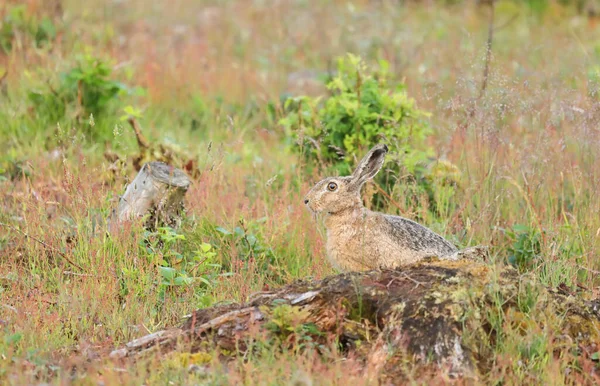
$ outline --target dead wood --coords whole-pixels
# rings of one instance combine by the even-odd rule
[[[184,197],[191,182],[188,176],[181,170],[157,161],[144,164],[134,180],[128,185],[124,194],[121,198],[113,220],[118,223],[147,215],[150,215],[146,223],[147,227],[153,229],[161,225],[177,226],[184,209]]]
[[[305,341],[307,334],[316,347],[336,342],[340,351],[361,360],[365,367],[380,369],[380,379],[383,384],[396,384],[406,378],[408,370],[413,375],[425,372],[442,372],[450,376],[479,379],[491,367],[497,335],[501,333],[486,317],[490,310],[506,313],[525,313],[519,299],[533,292],[538,294],[537,301],[527,311],[527,318],[547,329],[555,328],[556,336],[567,336],[560,349],[567,351],[589,346],[599,341],[600,322],[599,301],[587,300],[566,292],[539,287],[531,277],[519,275],[515,269],[507,266],[493,266],[471,260],[439,260],[434,258],[402,269],[347,273],[329,277],[318,281],[299,281],[283,287],[276,291],[257,293],[247,303],[211,307],[194,312],[181,327],[158,332],[131,342],[111,354],[111,358],[136,359],[150,352],[164,354],[177,350],[189,352],[228,353],[220,359],[243,355],[258,342],[276,347],[293,347]]]
[[[199,177],[201,173],[198,167],[196,158],[188,154],[181,148],[173,144],[159,143],[154,143],[146,138],[138,121],[134,117],[129,117],[127,121],[132,129],[135,136],[138,147],[138,152],[128,157],[123,157],[113,151],[110,147],[110,143],[105,144],[104,158],[110,163],[109,169],[111,173],[109,181],[114,182],[121,167],[130,167],[138,173],[146,163],[154,161],[172,165],[185,171],[191,178],[195,178]]]

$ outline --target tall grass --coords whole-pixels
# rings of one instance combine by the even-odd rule
[[[399,177],[386,211],[417,219],[461,245],[491,244],[494,259],[517,264],[522,271],[533,272],[544,286],[598,287],[600,216],[598,144],[599,30],[587,19],[554,2],[534,17],[529,8],[507,1],[496,3],[495,30],[487,88],[480,98],[490,9],[484,6],[401,5],[390,1],[323,2],[316,4],[301,1],[157,2],[62,1],[62,12],[42,1],[27,1],[27,12],[34,17],[50,16],[59,33],[49,46],[36,47],[25,34],[9,53],[0,53],[0,75],[8,70],[0,100],[0,338],[0,378],[12,383],[70,380],[70,370],[128,340],[179,323],[181,317],[196,308],[227,301],[243,301],[254,292],[306,277],[323,277],[334,272],[324,257],[324,234],[300,204],[302,196],[320,176],[303,168],[302,159],[284,146],[283,131],[266,111],[267,102],[277,104],[283,93],[316,90],[288,75],[309,70],[327,71],[336,57],[352,51],[374,64],[378,59],[388,60],[394,81],[403,81],[421,109],[431,112],[434,133],[429,140],[438,158],[454,163],[461,172],[461,184],[442,216],[431,213],[425,195],[410,202],[400,199],[411,190],[409,178]],[[188,258],[205,243],[213,245],[215,264],[201,273],[209,283],[198,281],[189,286],[164,286],[156,263],[167,254],[166,250],[148,248],[141,224],[131,224],[118,234],[106,235],[101,225],[134,173],[129,165],[116,166],[116,174],[103,156],[107,143],[123,158],[137,152],[135,138],[120,116],[128,105],[141,110],[139,122],[152,142],[172,142],[196,156],[201,174],[186,196],[188,212],[173,250]],[[146,90],[144,94],[119,94],[99,116],[77,115],[78,100],[69,102],[67,114],[56,122],[39,113],[39,107],[27,97],[34,89],[50,95],[61,74],[75,67],[77,56],[86,52],[111,59],[111,79]],[[214,372],[215,383],[275,383],[307,378],[325,384],[372,381],[352,371],[352,361],[323,363],[310,356],[285,355],[242,362],[225,378]],[[528,348],[519,347],[519,335],[508,329],[506,344],[499,349],[492,373],[514,383],[546,372],[545,379],[561,383],[563,370],[551,356],[522,372],[510,361],[518,354],[552,353],[551,337],[527,336]],[[105,367],[98,379],[136,383],[144,379],[167,379],[169,375],[140,365],[127,374]],[[91,381],[97,377],[93,370],[77,373]],[[3,18],[12,4],[0,6]]]

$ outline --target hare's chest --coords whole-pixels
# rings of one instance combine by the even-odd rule
[[[378,261],[378,249],[370,241],[369,235],[363,229],[357,228],[335,232],[328,229],[326,246],[328,259],[335,268],[342,271],[355,271],[376,268],[374,262]]]

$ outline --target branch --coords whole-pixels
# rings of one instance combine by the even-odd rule
[[[486,57],[483,76],[481,89],[478,98],[480,100],[483,96],[487,87],[489,75],[489,70],[491,58],[493,39],[494,33],[495,27],[494,29],[495,6],[495,0],[490,1],[490,17],[488,29],[488,36],[486,46]]]
[[[128,122],[134,130],[138,144],[140,148],[140,150],[145,150],[149,148],[150,146],[148,141],[144,136],[141,131],[137,122],[133,117],[128,118]]]

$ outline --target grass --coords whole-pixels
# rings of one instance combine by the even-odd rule
[[[176,324],[192,310],[219,302],[244,301],[251,293],[307,277],[321,278],[334,272],[324,257],[324,232],[303,208],[301,198],[323,174],[304,167],[304,158],[287,149],[282,129],[265,110],[268,102],[276,103],[285,91],[315,91],[287,80],[290,73],[310,69],[327,70],[336,57],[352,51],[372,63],[385,58],[396,82],[403,81],[420,108],[430,112],[434,134],[428,140],[438,158],[454,163],[461,172],[461,186],[451,198],[442,216],[431,211],[425,197],[403,200],[412,182],[400,177],[385,211],[415,218],[461,246],[490,244],[495,259],[517,263],[524,272],[533,272],[544,286],[582,286],[595,293],[598,286],[600,216],[597,110],[600,79],[600,33],[593,21],[553,2],[541,11],[507,1],[497,2],[490,71],[485,93],[480,97],[490,10],[484,6],[399,5],[394,2],[326,1],[316,5],[301,1],[159,1],[150,6],[141,0],[123,2],[63,0],[59,10],[46,1],[30,0],[25,8],[33,23],[47,15],[57,26],[57,39],[36,45],[24,30],[17,32],[11,52],[0,52],[0,76],[6,71],[0,102],[0,318],[0,379],[12,384],[117,382],[136,384],[174,379],[191,384],[201,376],[141,363],[123,373],[111,367],[83,368],[87,360],[103,354],[131,339]],[[201,174],[187,194],[187,215],[171,248],[146,248],[144,230],[136,223],[116,235],[107,236],[97,229],[135,174],[129,166],[118,167],[115,174],[103,156],[107,144],[123,158],[138,151],[134,135],[120,118],[128,105],[140,111],[138,119],[151,143],[173,143],[195,157]],[[330,360],[325,364],[309,354],[288,354],[258,356],[238,363],[227,376],[215,371],[213,383],[281,384],[294,381],[298,384],[372,384],[374,379],[354,370],[351,361]],[[65,116],[55,117],[28,97],[34,89],[48,97],[62,83],[58,74],[75,69],[77,56],[87,53],[111,63],[110,79],[144,92],[119,93],[91,119],[76,97],[63,97]],[[588,382],[588,377],[565,379],[561,360],[552,357],[552,342],[542,331],[529,331],[524,343],[518,333],[508,329],[490,373],[507,384],[546,380],[554,384]],[[175,266],[173,251],[190,260],[205,242],[216,255],[195,272],[192,285],[167,285],[156,265],[162,259]],[[517,366],[513,358],[529,357],[527,368]],[[4,18],[13,4],[0,5],[0,16]],[[580,375],[592,371],[584,361]]]

